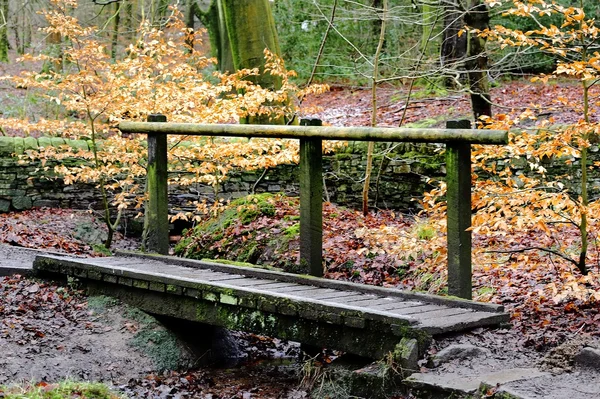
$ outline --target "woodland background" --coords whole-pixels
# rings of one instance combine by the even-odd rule
[[[541,347],[564,340],[569,332],[583,331],[598,335],[599,263],[596,233],[599,221],[598,188],[593,177],[598,165],[597,82],[599,66],[596,2],[489,1],[295,0],[215,0],[211,2],[109,1],[2,2],[3,21],[0,31],[0,57],[4,71],[1,125],[6,136],[53,136],[87,142],[87,150],[70,145],[41,147],[23,152],[21,160],[58,175],[65,184],[84,182],[98,185],[102,198],[99,217],[108,227],[104,245],[109,248],[125,210],[143,211],[145,162],[143,137],[122,137],[114,127],[119,120],[144,119],[154,111],[167,115],[170,121],[291,123],[303,116],[320,116],[326,123],[395,126],[442,126],[448,117],[469,118],[480,127],[511,129],[511,144],[500,149],[473,148],[474,291],[477,299],[504,303],[512,310],[513,322]],[[374,209],[372,201],[382,163],[396,160],[397,148],[369,146],[357,167],[360,177],[355,179],[363,191],[363,211],[328,209],[325,266],[330,278],[445,292],[445,214],[443,178],[412,172],[429,189],[416,200],[412,215]],[[203,256],[240,258],[237,243],[256,240],[259,250],[265,238],[275,235],[270,217],[283,223],[275,230],[291,233],[279,251],[251,260],[288,268],[298,254],[295,241],[296,216],[279,197],[265,199],[277,211],[257,212],[249,223],[227,224],[218,238],[206,231],[229,205],[219,194],[223,183],[237,170],[265,171],[297,159],[296,144],[285,141],[172,140],[172,183],[186,188],[207,187],[215,193],[210,202],[197,195],[194,211],[175,216],[195,224],[178,247],[180,253],[192,257],[195,247],[211,247],[214,251]],[[27,233],[7,221],[3,233],[6,241],[23,243]],[[404,152],[418,158],[425,152],[417,147],[406,147]],[[241,205],[259,208],[263,200],[254,198]],[[562,172],[549,176],[546,171],[557,164]],[[345,151],[329,144],[325,151]],[[49,161],[61,163],[49,169]]]

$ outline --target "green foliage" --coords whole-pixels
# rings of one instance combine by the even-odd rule
[[[428,224],[421,223],[416,226],[416,234],[418,239],[423,240],[430,240],[436,236],[436,230],[433,226]]]
[[[101,295],[99,296],[95,296],[89,297],[87,302],[88,304],[88,308],[96,313],[102,313],[107,309],[115,306],[120,302],[116,299],[108,296]]]
[[[0,386],[0,397],[7,399],[68,399],[72,398],[101,399],[122,399],[124,396],[114,393],[105,385],[101,383],[87,382],[79,382],[67,380],[56,384],[48,384],[44,383],[4,386]]]
[[[554,71],[558,58],[552,56],[544,52],[537,48],[517,49],[509,47],[502,49],[492,43],[488,43],[488,53],[491,57],[493,62],[503,61],[494,67],[506,71],[532,73],[549,73]],[[527,17],[519,17],[512,15],[504,16],[499,8],[495,8],[490,24],[491,27],[501,25],[509,29],[522,31],[524,32],[539,29],[540,25],[545,27],[556,26],[560,26],[564,23],[564,18],[561,14],[557,14],[537,16],[535,19]],[[600,8],[600,2],[584,2],[584,9],[587,15],[596,15]],[[556,3],[567,7],[573,6],[574,2],[570,0],[557,0]],[[512,3],[507,3],[507,7],[512,6]]]
[[[105,256],[111,256],[113,255],[110,249],[107,248],[104,244],[100,243],[101,244],[93,244],[92,247],[95,253],[104,255]]]
[[[358,0],[351,2],[339,1],[333,23],[336,28],[330,30],[317,73],[317,79],[331,81],[351,81],[356,84],[367,83],[372,73],[371,63],[376,50],[379,33],[379,16],[381,11],[373,8],[372,0]],[[301,79],[307,79],[311,72],[331,16],[334,0],[279,0],[272,3],[274,16],[278,31],[282,56],[290,67],[296,71]],[[381,59],[381,76],[397,76],[399,70],[409,70],[418,51],[422,33],[421,27],[413,22],[421,18],[420,8],[414,7],[410,0],[401,0],[394,7],[387,22],[386,41]]]

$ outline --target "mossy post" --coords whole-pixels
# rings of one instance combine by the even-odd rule
[[[319,277],[323,276],[322,257],[322,198],[323,194],[322,175],[322,140],[317,138],[300,138],[300,171],[299,175],[300,183],[300,264],[302,268],[306,267],[311,275]],[[322,121],[317,119],[301,119],[300,126],[322,126]]]
[[[448,278],[448,294],[462,298],[472,299],[471,245],[472,241],[470,232],[471,222],[471,163],[470,156],[471,152],[470,143],[466,142],[447,142],[446,154],[447,212]],[[448,121],[446,125],[447,129],[468,129],[472,126],[470,120],[461,120],[459,121]]]
[[[148,133],[148,155],[147,178],[148,201],[145,212],[145,225],[144,250],[150,252],[155,252],[161,254],[168,254],[169,244],[168,201],[167,160],[167,135],[159,133]],[[147,122],[167,122],[166,115],[155,115],[148,115]]]

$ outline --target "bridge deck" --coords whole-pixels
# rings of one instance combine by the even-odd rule
[[[244,308],[247,312],[236,314],[234,323],[225,322],[222,316],[215,322],[211,307],[196,308],[186,316],[178,316],[235,328],[239,321],[258,317],[252,311],[266,312],[270,315],[314,321],[313,328],[320,324],[338,326],[340,332],[355,329],[376,334],[375,328],[382,334],[394,335],[396,340],[405,335],[406,331],[421,332],[432,335],[465,330],[483,326],[494,326],[507,322],[509,317],[501,306],[402,291],[398,290],[329,280],[259,269],[149,255],[131,255],[88,259],[47,256],[38,256],[33,264],[36,270],[78,277],[105,288],[112,286],[111,294],[117,291],[142,292],[142,296],[149,298],[156,295],[180,297],[217,308]],[[180,305],[163,309],[158,296],[150,311],[154,310],[158,313],[174,315],[178,312],[186,313]],[[139,299],[135,305],[145,304],[145,300]]]

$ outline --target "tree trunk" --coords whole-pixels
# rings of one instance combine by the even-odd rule
[[[9,5],[9,0],[1,0],[0,5],[1,16],[0,23],[0,62],[9,62],[8,53],[9,48],[8,33],[8,27]]]
[[[235,68],[233,64],[233,59],[222,8],[221,0],[213,0],[209,8],[205,11],[200,8],[196,2],[194,6],[194,14],[199,19],[209,32],[209,36],[212,55],[217,59],[218,67],[221,72],[234,72]]]
[[[133,0],[125,1],[125,12],[124,10],[125,18],[124,24],[125,36],[128,43],[132,42],[135,36],[134,19],[134,7]]]
[[[117,55],[117,51],[119,35],[120,21],[120,16],[121,2],[115,2],[114,4],[113,29],[111,43],[111,59],[115,62]]]
[[[465,22],[463,16],[463,10],[458,0],[447,0],[444,4],[443,38],[441,48],[441,64],[443,68],[443,73],[446,77],[444,83],[447,88],[454,89],[458,88],[460,81],[460,71],[462,68],[462,63],[467,53],[467,38],[465,34],[459,37],[458,32],[464,28]]]
[[[45,61],[42,67],[42,73],[54,72],[57,73],[61,73],[63,69],[63,58],[62,43],[62,38],[60,33],[55,32],[53,33],[49,33],[46,38],[46,52],[51,58]]]
[[[425,1],[422,5],[422,23],[421,50],[428,57],[435,57],[438,53],[439,50],[436,45],[432,45],[429,43],[434,36],[434,32],[439,34],[439,26],[438,22],[439,18],[440,8],[439,4],[435,4],[430,1]]]
[[[218,0],[222,5],[222,10],[235,70],[247,68],[258,68],[262,73],[265,65],[264,52],[265,48],[277,55],[281,55],[273,16],[269,0]],[[261,75],[260,79],[255,79],[256,83],[260,83],[263,87],[276,89],[280,87],[281,79],[268,75]]]
[[[190,29],[190,35],[186,39],[186,44],[193,50],[194,44],[193,33],[195,29],[195,21],[194,8],[195,0],[187,0],[185,17],[186,27]]]
[[[197,3],[194,8],[196,14],[208,29],[211,37],[211,45],[216,51],[219,67],[222,72],[233,72],[243,69],[249,69],[258,68],[261,73],[257,76],[249,77],[248,79],[266,89],[278,90],[281,86],[281,78],[264,73],[265,62],[264,53],[265,48],[277,55],[281,54],[274,20],[269,0],[213,0],[208,10],[202,11]],[[285,123],[281,117],[273,121],[269,115],[250,117],[240,122],[245,123],[276,124]]]
[[[487,76],[488,64],[488,60],[485,49],[485,39],[475,34],[469,34],[468,41],[468,59],[466,66],[468,73],[469,83],[471,94],[470,94],[473,112],[475,120],[482,116],[492,116],[488,81]],[[471,6],[465,18],[467,25],[474,29],[483,30],[489,27],[489,14],[487,6],[478,0],[471,0]]]

